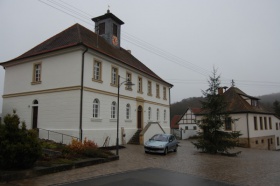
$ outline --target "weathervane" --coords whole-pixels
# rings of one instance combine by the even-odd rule
[[[110,5],[108,5],[108,8],[107,13],[110,13]]]

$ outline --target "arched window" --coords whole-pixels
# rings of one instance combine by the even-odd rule
[[[99,100],[98,99],[94,99],[93,104],[93,118],[99,118],[99,105],[100,107]]]
[[[127,103],[126,108],[126,119],[130,119],[131,108],[129,103],[128,105]]]
[[[151,120],[151,107],[149,107],[148,110],[148,120]]]
[[[114,119],[116,118],[116,102],[112,102],[111,107],[111,118]]]
[[[159,109],[157,109],[157,121],[159,121],[159,116],[160,112],[159,114]]]
[[[34,104],[38,104],[38,100],[34,100],[33,103]]]
[[[166,110],[164,110],[164,121],[166,121]]]

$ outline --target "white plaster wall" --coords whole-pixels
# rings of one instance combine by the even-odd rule
[[[158,124],[151,124],[147,131],[145,132],[144,137],[144,143],[150,139],[150,138],[156,134],[162,134],[164,133],[161,129]]]
[[[26,96],[7,98],[3,99],[3,114],[12,113],[12,109],[16,109],[17,113],[22,121],[26,121],[27,128],[32,128],[32,104],[34,100],[38,100],[38,128],[46,129],[55,131],[60,132],[78,137],[77,132],[79,128],[79,99],[80,91],[76,90],[77,91],[54,92],[56,93],[41,94]]]
[[[30,61],[22,64],[8,67],[6,67],[5,72],[4,95],[7,94],[26,92],[33,91],[49,89],[64,87],[72,86],[76,86],[80,84],[81,74],[80,70],[81,68],[81,55],[82,55],[81,51],[77,51],[70,53],[64,53],[63,55],[59,55],[48,57],[42,58],[44,59]],[[41,78],[42,84],[31,85],[32,80],[33,76],[33,67],[34,63],[39,63],[39,61],[42,65]]]
[[[120,82],[125,81],[126,73],[129,72],[132,74],[132,82],[136,85],[132,87],[132,91],[125,90],[125,85],[120,86],[120,94],[123,95],[130,96],[135,98],[138,96],[142,97],[144,100],[154,102],[156,103],[169,105],[169,89],[166,85],[166,100],[163,99],[163,88],[163,84],[152,78],[147,78],[148,76],[130,68],[130,67],[118,64],[116,61],[108,61],[108,59],[104,57],[91,54],[92,53],[86,53],[85,58],[85,81],[84,86],[92,88],[109,92],[116,93],[117,95],[117,87],[111,86],[111,70],[112,66],[117,67],[119,74],[121,77]],[[96,59],[102,63],[102,83],[92,81],[93,71],[94,59]],[[152,81],[152,89],[153,96],[147,96],[147,85],[148,79]],[[138,77],[140,76],[142,77],[142,82],[143,94],[137,92]],[[160,98],[156,98],[156,83],[160,84]]]
[[[179,129],[182,135],[182,139],[187,139],[198,134],[197,133],[198,126],[195,124],[180,124],[179,127]],[[188,126],[188,130],[185,129],[186,126]],[[194,128],[195,127],[197,128],[195,131]]]

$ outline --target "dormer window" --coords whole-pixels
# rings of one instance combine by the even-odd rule
[[[256,100],[252,99],[251,101],[251,105],[256,107],[257,105],[258,107],[258,100]]]

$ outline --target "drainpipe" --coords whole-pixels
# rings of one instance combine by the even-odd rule
[[[170,130],[171,130],[171,119],[172,121],[171,114],[171,100],[170,87],[169,90],[169,116],[170,124],[169,122]],[[169,132],[171,133],[171,131]]]
[[[88,50],[88,48],[86,48],[82,55],[82,59],[81,74],[81,84],[80,99],[80,116],[79,120],[80,118],[79,123],[80,121],[79,126],[79,138],[81,142],[83,139],[82,121],[83,109],[83,99],[84,83],[84,56],[85,54]]]
[[[250,141],[249,128],[249,124],[248,113],[246,114],[247,124],[247,132],[248,140],[247,138],[248,142],[248,146],[250,149]]]

